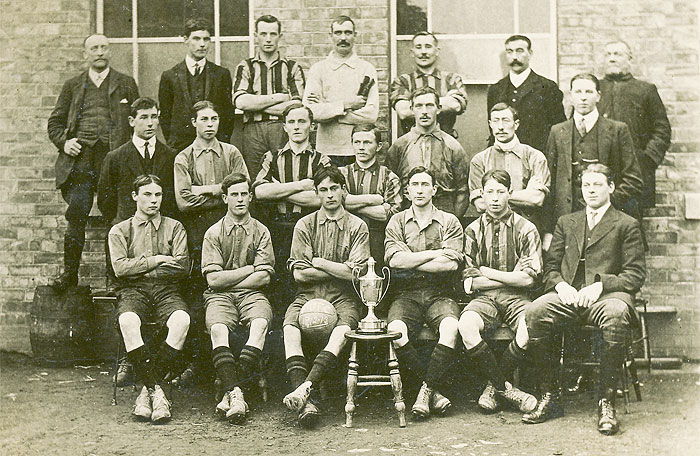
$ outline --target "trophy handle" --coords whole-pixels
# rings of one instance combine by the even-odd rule
[[[388,291],[390,283],[390,268],[386,266],[385,265],[382,269],[382,278],[386,281],[386,285],[384,289],[379,298],[378,303],[384,298]]]
[[[359,290],[357,284],[356,286],[356,281],[359,281],[359,276],[362,271],[360,267],[356,266],[352,271],[352,275],[353,277],[351,281],[354,289],[361,300],[363,298],[362,297]]]

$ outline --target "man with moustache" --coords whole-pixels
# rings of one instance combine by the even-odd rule
[[[191,121],[193,114],[192,107],[199,101],[207,100],[212,102],[216,107],[220,117],[220,124],[217,136],[220,141],[229,142],[233,127],[233,106],[231,100],[232,78],[229,70],[206,59],[211,44],[212,26],[206,19],[198,18],[186,21],[183,35],[187,53],[184,60],[161,74],[158,97],[161,109],[161,128],[168,145],[178,153],[191,144],[197,135]]]
[[[373,123],[377,120],[379,105],[379,97],[377,73],[372,64],[358,57],[354,50],[356,34],[354,21],[349,16],[339,16],[332,22],[330,35],[333,45],[333,49],[327,58],[315,64],[310,68],[303,101],[306,106],[310,107],[318,126],[316,146],[318,150],[330,157],[336,166],[349,165],[354,159],[354,154],[350,139],[353,126],[358,124]]]
[[[642,192],[638,199],[642,208],[655,207],[655,170],[662,163],[671,141],[671,128],[664,105],[654,84],[634,78],[630,72],[633,60],[632,52],[628,44],[622,41],[616,41],[605,45],[605,76],[601,81],[601,97],[598,107],[603,117],[623,122],[629,127],[640,168],[643,182]]]
[[[84,57],[88,65],[88,70],[66,82],[63,87],[48,121],[47,129],[49,138],[59,150],[55,165],[56,184],[68,206],[65,215],[68,224],[64,237],[64,272],[49,283],[53,288],[59,291],[78,284],[78,271],[85,242],[85,230],[101,170],[102,162],[108,151],[113,150],[128,141],[131,131],[128,118],[130,105],[140,96],[134,79],[111,68],[109,64],[110,52],[108,40],[104,35],[96,34],[86,38],[84,42]]]
[[[530,39],[523,35],[513,35],[505,40],[505,60],[510,68],[509,75],[489,87],[487,95],[487,113],[490,113],[492,108],[495,104],[504,102],[514,107],[520,115],[520,125],[518,131],[518,136],[521,143],[526,144],[540,151],[544,152],[551,126],[566,120],[562,103],[563,95],[556,83],[535,73],[530,67],[530,60],[533,53]],[[493,144],[494,138],[492,134],[489,140],[489,144]]]
[[[399,118],[399,136],[407,133],[415,123],[413,112],[411,109],[410,94],[419,87],[430,87],[436,90],[440,97],[441,112],[438,116],[438,121],[441,130],[457,138],[456,132],[454,128],[457,116],[465,112],[467,105],[467,94],[466,89],[459,74],[443,71],[436,66],[439,53],[438,40],[434,34],[422,30],[413,36],[411,52],[413,56],[417,67],[414,72],[401,75],[392,81],[390,96],[390,104],[396,112]]]
[[[233,91],[234,106],[244,112],[244,122],[242,144],[242,153],[250,175],[254,177],[259,173],[263,156],[267,151],[276,150],[284,146],[288,139],[283,127],[282,113],[290,106],[300,106],[305,86],[305,78],[301,66],[293,60],[283,57],[279,51],[279,42],[282,37],[281,23],[275,16],[263,15],[256,19],[254,36],[257,45],[256,56],[241,61],[236,69]]]

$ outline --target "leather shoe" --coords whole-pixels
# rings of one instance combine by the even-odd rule
[[[308,429],[315,427],[317,425],[320,415],[320,411],[318,407],[313,400],[308,400],[304,405],[301,410],[298,417],[298,421],[301,426]]]
[[[77,273],[65,272],[50,281],[49,286],[56,291],[61,292],[67,289],[72,286],[77,286],[78,282],[78,277]]]
[[[613,403],[607,399],[601,398],[598,404],[598,431],[605,435],[613,435],[617,433],[619,429],[619,426],[617,421],[615,408]]]
[[[561,407],[558,403],[558,396],[552,393],[548,392],[543,394],[543,395],[532,412],[524,414],[522,417],[522,422],[529,424],[538,424],[550,419],[556,418],[564,415],[563,409]]]

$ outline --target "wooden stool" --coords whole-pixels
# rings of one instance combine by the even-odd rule
[[[394,396],[394,401],[399,420],[399,427],[406,427],[405,412],[405,405],[402,393],[402,383],[399,370],[399,365],[392,342],[400,337],[400,333],[392,332],[372,334],[364,334],[353,330],[345,336],[352,344],[351,348],[347,381],[347,400],[345,408],[346,416],[346,427],[352,427],[353,415],[355,411],[355,392],[357,386],[391,386]],[[388,342],[388,361],[389,375],[358,375],[359,364],[357,360],[357,342]]]

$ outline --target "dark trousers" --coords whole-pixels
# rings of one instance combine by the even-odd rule
[[[249,122],[244,125],[243,131],[242,154],[252,182],[255,180],[261,168],[261,163],[263,155],[268,151],[276,150],[282,148],[288,140],[288,137],[284,130],[282,121],[262,121],[258,122]]]

